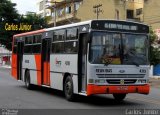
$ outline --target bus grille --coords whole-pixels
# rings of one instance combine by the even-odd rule
[[[119,80],[105,80],[109,83],[107,84],[133,84],[138,80],[132,79],[126,79],[122,80],[118,79]]]
[[[146,76],[143,74],[97,74],[97,77],[100,78],[143,78]]]

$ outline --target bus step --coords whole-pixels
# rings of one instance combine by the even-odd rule
[[[87,95],[86,91],[83,91],[79,92],[79,95],[87,96]]]
[[[46,85],[42,85],[42,87],[52,88],[50,86]]]

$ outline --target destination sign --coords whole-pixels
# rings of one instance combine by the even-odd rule
[[[116,24],[112,23],[105,23],[104,26],[107,30],[108,28],[111,29],[115,29],[126,30],[130,30],[134,31],[138,30],[137,26],[129,25]]]
[[[111,20],[94,20],[96,21],[92,21],[91,26],[92,29],[99,30],[103,30],[114,31],[129,32],[144,33],[149,33],[149,27],[146,25],[140,23],[132,22],[123,21]]]

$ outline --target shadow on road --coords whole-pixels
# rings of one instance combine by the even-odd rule
[[[125,101],[119,102],[118,103],[115,99],[114,101],[114,98],[110,95],[105,94],[107,95],[102,94],[104,95],[95,95],[87,97],[85,96],[76,96],[76,101],[72,102],[68,102],[71,103],[79,103],[88,105],[92,106],[107,107],[105,106],[112,107],[121,107],[125,106],[129,107],[130,105],[130,107],[135,106],[140,106],[145,104],[142,103],[133,101],[132,99],[131,101],[127,99],[123,100]],[[33,87],[34,92],[38,92],[42,93],[46,95],[52,96],[53,98],[55,97],[66,101],[65,98],[63,91],[61,91],[49,88],[42,87],[36,86]],[[25,86],[24,85],[22,86],[19,87],[26,89],[27,90]]]

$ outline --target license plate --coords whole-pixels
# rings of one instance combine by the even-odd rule
[[[119,86],[118,85],[117,90],[128,90],[128,86]]]

